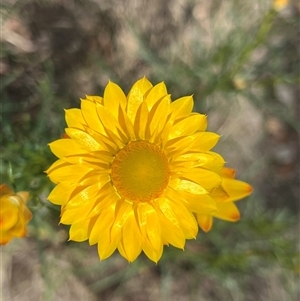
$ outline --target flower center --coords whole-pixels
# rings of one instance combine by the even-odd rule
[[[127,145],[117,153],[113,162],[112,163],[111,179],[117,190],[121,196],[129,200],[146,202],[158,197],[162,194],[168,183],[170,173],[169,168],[168,159],[162,150],[157,146],[146,141],[134,141]]]

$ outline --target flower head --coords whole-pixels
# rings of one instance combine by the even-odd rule
[[[98,252],[101,260],[109,257],[116,249],[130,262],[134,261],[142,251],[156,263],[160,258],[165,244],[184,249],[186,239],[197,238],[198,226],[195,214],[210,214],[218,210],[216,202],[211,194],[223,181],[219,173],[224,164],[223,158],[211,150],[219,139],[219,135],[211,132],[206,132],[207,120],[205,115],[193,112],[193,96],[183,97],[172,102],[164,83],[153,86],[145,77],[136,82],[126,96],[119,86],[111,82],[106,85],[103,98],[98,96],[89,96],[81,100],[81,109],[72,109],[66,110],[67,127],[63,138],[50,143],[51,150],[59,158],[47,171],[49,178],[57,184],[48,197],[52,203],[61,205],[61,223],[70,225],[70,239],[76,241],[88,240],[91,245],[98,244]]]
[[[24,237],[27,233],[27,223],[32,219],[32,215],[26,205],[29,195],[29,193],[25,191],[14,193],[7,185],[3,184],[0,187],[0,244],[5,245],[9,242],[15,237]]]
[[[230,168],[222,168],[219,173],[222,178],[222,182],[220,186],[215,189],[211,194],[211,198],[212,197],[216,203],[218,210],[209,214],[197,214],[197,220],[200,227],[203,231],[208,232],[211,228],[213,224],[213,217],[227,221],[232,222],[237,222],[240,218],[240,213],[237,207],[234,202],[246,197],[250,195],[252,191],[252,187],[248,183],[234,179],[235,175],[235,170]]]

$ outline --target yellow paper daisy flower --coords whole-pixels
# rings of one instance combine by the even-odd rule
[[[230,168],[222,168],[219,173],[222,178],[222,182],[220,186],[214,189],[210,196],[215,200],[218,210],[209,214],[197,214],[197,220],[200,227],[203,231],[208,232],[211,228],[213,224],[213,217],[227,221],[232,222],[237,222],[240,218],[240,213],[237,207],[234,202],[246,197],[250,195],[252,191],[252,187],[248,183],[234,179],[235,175],[235,170]]]
[[[25,191],[14,193],[7,185],[3,184],[0,187],[0,245],[5,245],[11,241],[15,237],[24,237],[27,233],[27,223],[31,220],[32,216],[30,211],[26,205],[29,195],[29,193]]]
[[[160,258],[165,244],[184,249],[186,239],[196,238],[198,226],[195,214],[211,214],[219,209],[211,194],[223,182],[219,172],[224,164],[223,158],[211,150],[219,139],[219,135],[211,132],[206,132],[207,120],[205,115],[192,112],[193,106],[193,96],[183,97],[172,102],[164,83],[153,86],[145,77],[136,82],[126,96],[119,86],[111,82],[106,86],[103,98],[98,96],[89,96],[81,100],[81,109],[66,109],[66,121],[68,126],[64,138],[50,143],[51,150],[59,158],[47,171],[49,178],[57,185],[48,197],[52,203],[61,205],[61,223],[70,225],[70,240],[79,241],[89,240],[90,245],[98,244],[98,252],[101,260],[107,258],[117,249],[124,258],[132,263],[142,251],[156,263]]]
[[[289,0],[273,0],[273,7],[276,11],[280,11],[284,9],[289,3]]]

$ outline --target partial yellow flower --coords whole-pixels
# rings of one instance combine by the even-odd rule
[[[0,244],[5,245],[9,242],[15,237],[24,237],[27,233],[27,223],[32,219],[32,215],[26,204],[28,200],[29,193],[25,191],[14,193],[7,185],[3,184],[0,187]]]
[[[153,86],[145,77],[136,82],[126,96],[119,86],[111,82],[106,85],[103,98],[98,96],[89,96],[81,100],[81,109],[66,109],[66,127],[64,138],[50,143],[51,150],[59,159],[46,171],[49,177],[56,185],[48,197],[51,202],[61,206],[61,223],[70,225],[70,240],[79,241],[89,240],[90,245],[98,244],[98,252],[101,260],[107,258],[117,249],[122,256],[132,263],[142,251],[153,261],[157,262],[163,254],[163,245],[172,245],[183,250],[186,239],[195,239],[198,232],[198,226],[195,214],[211,214],[219,209],[211,194],[223,181],[219,173],[224,164],[223,158],[211,150],[218,141],[220,135],[210,132],[206,132],[207,120],[205,115],[193,112],[193,97],[188,96],[172,101],[163,82]]]
[[[227,221],[232,222],[237,222],[240,218],[240,213],[237,207],[234,202],[242,199],[250,195],[252,191],[252,187],[248,183],[234,179],[235,175],[235,170],[230,168],[222,168],[219,174],[222,178],[222,182],[220,186],[215,189],[211,194],[211,196],[215,201],[217,205],[218,210],[209,214],[197,214],[197,220],[200,227],[203,231],[207,232],[211,230],[213,223],[213,217]]]
[[[277,11],[279,11],[283,9],[289,4],[289,0],[273,0],[273,8]]]
[[[233,83],[234,87],[238,90],[242,90],[246,88],[247,87],[247,83],[245,79],[241,76],[236,76],[235,78],[234,76]]]

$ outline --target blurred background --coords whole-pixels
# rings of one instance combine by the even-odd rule
[[[3,301],[85,300],[90,301],[219,301],[279,301],[300,300],[299,275],[299,112],[299,25],[300,1],[242,0],[221,1],[191,0],[148,1],[90,0],[2,0],[0,5],[2,18],[0,74],[1,78],[1,183],[6,183],[17,191],[26,190],[31,194],[29,206],[34,215],[29,225],[29,237],[15,240],[1,249],[1,289]],[[53,186],[43,172],[56,160],[46,144],[61,137],[65,127],[64,109],[80,106],[79,98],[88,95],[103,95],[103,90],[109,79],[120,85],[126,93],[134,82],[145,75],[154,83],[164,81],[173,98],[194,94],[195,110],[208,115],[209,129],[223,135],[215,150],[223,155],[229,166],[236,168],[238,178],[252,184],[254,188],[252,196],[238,204],[242,214],[241,220],[235,224],[215,220],[213,229],[207,234],[200,231],[197,240],[187,242],[185,252],[166,246],[162,260],[156,265],[142,255],[131,265],[117,253],[100,263],[96,247],[90,247],[87,242],[81,243],[68,242],[68,226],[59,225],[59,208],[46,200]]]

